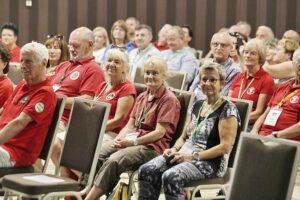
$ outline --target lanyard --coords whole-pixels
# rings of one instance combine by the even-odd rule
[[[135,125],[136,127],[140,127],[141,124],[144,120],[147,114],[150,110],[154,104],[155,101],[153,100],[149,106],[145,109],[144,110],[145,106],[147,100],[147,98],[145,102],[144,100],[142,107],[142,111],[139,116],[137,120],[135,121]]]
[[[97,101],[102,95],[108,86],[107,82],[106,85],[104,87],[97,96],[98,97],[96,97],[93,99]]]
[[[279,106],[279,108],[287,101],[300,90],[298,89],[295,90],[283,98],[277,105],[278,108]]]
[[[192,134],[192,141],[194,145],[197,142],[195,141],[197,136],[199,135],[200,131],[208,118],[208,117],[212,112],[218,103],[222,100],[222,96],[220,96],[209,110],[208,110],[206,115],[204,119],[198,124],[197,125]],[[204,102],[199,110],[199,113],[197,119],[197,124],[200,117],[200,114],[204,105]]]
[[[255,79],[256,78],[252,78],[252,79],[248,85],[247,85],[243,91],[242,93],[242,88],[244,84],[244,81],[246,77],[246,74],[245,76],[242,80],[241,86],[240,86],[238,95],[238,99],[241,99],[245,93],[248,89]]]
[[[71,73],[83,65],[79,64],[81,65],[79,65],[68,73],[66,73],[66,72],[72,64],[72,63],[68,65],[64,72],[59,81],[59,84],[61,84],[65,78],[71,74]]]

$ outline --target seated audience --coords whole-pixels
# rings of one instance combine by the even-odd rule
[[[109,40],[107,32],[105,28],[98,26],[100,27],[96,27],[93,31],[93,33],[95,41],[93,49],[93,56],[95,57],[95,61],[98,63],[101,63],[101,59],[103,56],[104,52],[106,48],[109,44]]]
[[[128,17],[125,22],[127,26],[128,31],[127,36],[128,34],[128,38],[129,40],[134,42],[135,40],[135,30],[137,26],[139,26],[140,23],[138,19],[134,17]]]
[[[256,39],[262,40],[262,41],[266,43],[267,42],[274,39],[274,34],[271,28],[263,25],[264,26],[259,26],[256,32]]]
[[[167,44],[166,38],[167,36],[166,37],[167,32],[172,26],[169,24],[165,24],[160,30],[158,34],[158,41],[153,42],[152,44],[160,51],[166,50],[169,49],[169,48]]]
[[[150,26],[142,24],[137,27],[135,31],[135,41],[137,45],[137,48],[131,51],[129,55],[130,63],[130,72],[129,77],[131,81],[133,81],[136,73],[136,69],[139,67],[140,68],[144,65],[145,61],[154,55],[160,55],[160,51],[154,47],[151,43],[152,37],[152,29]]]
[[[300,121],[299,123],[300,115],[300,102],[299,104],[300,96],[300,49],[297,49],[293,56],[293,65],[296,76],[295,80],[280,84],[274,93],[270,101],[269,102],[268,107],[264,113],[256,122],[251,132],[253,133],[257,133],[261,135],[268,135],[272,134],[274,137],[281,138],[292,139],[290,140],[300,141]]]
[[[167,43],[170,48],[169,50],[162,51],[162,56],[166,61],[168,65],[169,70],[178,71],[187,73],[185,86],[186,90],[188,87],[192,82],[198,71],[198,61],[190,50],[186,48],[184,48],[184,33],[180,26],[174,26],[168,30],[167,35]]]
[[[120,174],[129,170],[135,170],[142,164],[163,153],[166,148],[169,148],[169,144],[175,131],[179,117],[180,111],[180,104],[175,95],[164,86],[164,84],[168,71],[167,64],[161,57],[154,56],[145,62],[144,69],[144,80],[148,90],[140,94],[138,97],[130,118],[126,126],[123,128],[114,141],[103,144],[100,155],[99,160],[102,166],[98,172],[95,179],[94,185],[86,198],[88,200],[97,199],[104,194],[111,192],[118,182],[120,178]]]
[[[268,41],[266,44],[266,60],[265,64],[267,65],[271,65],[276,64],[274,61],[274,57],[276,52],[276,48],[278,41],[277,39],[275,39]]]
[[[37,159],[42,149],[55,108],[57,99],[49,82],[45,76],[45,71],[49,56],[47,48],[43,45],[35,42],[31,42],[23,46],[21,50],[21,71],[25,80],[19,83],[12,94],[1,109],[0,126],[0,167],[19,167],[32,165]]]
[[[276,47],[275,55],[274,55],[273,59],[274,63],[279,64],[287,61],[291,61],[294,51],[299,48],[299,47],[298,43],[292,40],[283,39],[279,41]],[[281,83],[286,82],[294,78],[294,76],[290,76],[292,77],[289,77],[281,79],[276,79],[276,83]],[[266,68],[266,70],[271,76],[272,74],[272,70],[268,70],[268,68]]]
[[[288,30],[286,31],[285,31],[282,37],[282,39],[285,39],[292,40],[298,43],[298,45],[300,41],[300,37],[299,35],[296,31],[292,30]]]
[[[139,169],[138,183],[139,187],[139,199],[158,199],[162,186],[167,200],[172,199],[184,199],[184,185],[192,181],[224,176],[227,169],[227,165],[230,152],[234,143],[237,130],[240,119],[238,111],[235,105],[229,101],[225,100],[220,94],[221,90],[225,85],[225,73],[222,66],[215,63],[211,63],[201,67],[200,79],[203,92],[207,95],[207,100],[200,100],[195,103],[188,118],[185,129],[180,137],[172,148],[165,150],[163,154],[144,164]]]
[[[243,35],[242,36],[246,39],[246,43],[250,38],[251,32],[251,26],[248,22],[244,21],[240,21],[236,24],[239,28],[239,33]]]
[[[110,112],[106,126],[106,132],[105,136],[106,140],[111,139],[113,140],[120,131],[127,123],[129,119],[129,114],[133,107],[136,95],[135,87],[131,82],[126,79],[129,67],[128,60],[129,62],[128,53],[124,52],[119,48],[113,48],[108,51],[107,56],[107,60],[104,68],[106,81],[101,83],[95,94],[96,94],[94,100],[101,102],[105,102],[111,104]]]
[[[229,92],[230,88],[235,77],[240,73],[241,73],[241,68],[235,63],[234,63],[230,57],[230,53],[233,47],[232,43],[232,39],[228,32],[219,32],[214,34],[211,40],[210,47],[213,54],[214,55],[213,62],[219,63],[223,68],[224,69],[226,74],[225,79],[225,85],[222,89],[221,94],[223,96],[227,96]],[[203,92],[200,86],[200,81],[199,76],[196,76],[195,80],[194,80],[192,86],[191,84],[190,90],[195,92],[195,101],[200,100],[205,100],[206,96]]]
[[[55,76],[55,71],[54,71],[59,64],[68,60],[69,60],[70,57],[68,45],[64,38],[64,36],[60,34],[56,35],[48,35],[48,39],[46,40],[45,45],[47,47],[49,55],[49,58],[46,70],[46,76],[51,79],[52,78]]]
[[[117,20],[113,25],[111,29],[111,35],[110,35],[112,43],[106,48],[101,59],[101,62],[105,62],[106,60],[106,54],[108,50],[112,48],[112,46],[125,47],[128,51],[129,52],[134,49],[134,46],[133,41],[131,41],[129,40],[127,35],[128,29],[126,24],[124,20]]]
[[[11,54],[9,48],[1,42],[0,43],[0,108],[2,108],[2,107],[13,91],[13,85],[11,81],[7,78],[6,74],[8,73],[9,69],[9,63],[11,58]]]
[[[267,73],[263,70],[262,66],[265,61],[265,46],[263,42],[256,39],[251,39],[245,46],[243,50],[243,55],[244,63],[246,68],[245,72],[240,74],[236,76],[232,84],[230,89],[229,96],[236,98],[241,99],[251,100],[253,102],[251,111],[249,119],[249,123],[248,127],[252,127],[256,120],[262,115],[266,108],[267,104],[271,97],[274,91],[275,87],[274,81],[272,77]]]
[[[10,61],[11,62],[15,62],[20,63],[20,47],[16,44],[18,35],[18,29],[15,24],[14,24],[10,22],[9,23],[5,23],[1,28],[1,41],[10,49],[12,57]]]

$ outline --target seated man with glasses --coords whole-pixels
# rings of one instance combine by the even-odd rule
[[[222,33],[215,33],[212,38],[210,46],[213,54],[214,55],[213,62],[215,62],[221,65],[225,71],[226,75],[225,78],[225,85],[221,91],[221,95],[226,96],[228,95],[231,85],[235,77],[240,73],[241,73],[241,68],[235,63],[233,61],[230,57],[230,53],[233,47],[232,39],[230,35],[229,34],[225,32],[220,32]],[[199,84],[199,76],[197,76],[193,82],[193,83],[190,88],[190,90],[195,92],[195,101],[200,100],[205,100],[207,96],[203,93],[201,88]],[[212,61],[207,61],[210,62]]]

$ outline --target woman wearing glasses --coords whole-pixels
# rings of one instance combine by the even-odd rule
[[[11,81],[9,80],[5,74],[7,74],[9,70],[9,63],[12,57],[10,51],[10,50],[4,43],[0,42],[0,107],[1,109],[7,99],[13,91],[13,85]]]
[[[166,199],[184,199],[184,188],[185,184],[191,181],[224,176],[226,170],[230,151],[233,145],[238,126],[239,116],[238,112],[234,104],[224,99],[220,94],[221,90],[225,84],[225,73],[220,65],[215,63],[210,63],[201,67],[200,83],[202,90],[207,97],[207,100],[200,100],[195,103],[187,120],[186,126],[182,134],[173,147],[164,151],[163,155],[157,157],[143,165],[139,169],[139,199],[158,199],[162,185]]]
[[[65,61],[69,60],[70,56],[69,55],[69,51],[67,43],[65,40],[63,35],[57,34],[59,35],[49,35],[47,36],[48,38],[45,43],[45,45],[48,49],[49,56],[49,60],[47,66],[46,73],[47,77],[51,79],[55,74],[54,69],[61,63]]]
[[[104,194],[111,192],[118,182],[120,178],[120,174],[129,170],[135,170],[142,164],[163,153],[164,149],[168,148],[172,135],[175,131],[179,117],[180,111],[180,103],[173,93],[167,89],[164,84],[168,71],[167,63],[160,57],[153,56],[144,63],[144,80],[148,90],[140,94],[133,109],[128,122],[118,135],[112,142],[104,144],[101,151],[99,160],[101,163],[101,167],[96,176],[93,187],[85,199],[97,199]]]
[[[249,100],[253,101],[252,110],[250,114],[248,130],[250,131],[253,125],[260,115],[262,115],[266,108],[267,104],[271,97],[274,91],[275,87],[274,80],[269,74],[265,72],[262,66],[265,62],[266,54],[265,50],[266,50],[264,43],[262,41],[255,39],[248,41],[245,46],[242,54],[243,56],[244,64],[246,68],[245,72],[238,75],[234,80],[229,93],[229,96],[236,98]]]

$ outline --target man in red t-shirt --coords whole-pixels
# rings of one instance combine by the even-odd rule
[[[282,84],[278,86],[271,99],[266,110],[262,116],[255,123],[251,133],[257,133],[261,135],[268,135],[272,134],[275,138],[285,138],[293,140],[300,141],[300,84],[300,48],[294,52],[293,59],[293,64],[295,71],[296,76],[295,80],[290,81]]]
[[[93,34],[91,30],[85,27],[80,27],[71,32],[69,40],[70,61],[62,62],[55,70],[55,75],[51,82],[54,90],[56,94],[61,95],[65,95],[68,97],[66,101],[65,108],[60,125],[60,129],[59,131],[58,138],[56,139],[52,158],[55,163],[57,163],[61,150],[63,142],[64,137],[64,133],[66,129],[66,125],[69,119],[70,111],[74,101],[74,97],[80,97],[86,99],[93,99],[95,93],[99,86],[104,80],[104,74],[100,66],[94,61],[93,52],[94,39]]]
[[[21,50],[21,71],[25,80],[19,83],[12,94],[1,109],[0,112],[0,167],[19,167],[31,165],[36,161],[42,149],[50,123],[51,123],[57,99],[50,84],[45,76],[45,70],[49,56],[47,48],[43,45],[36,42],[32,42],[23,46]]]

